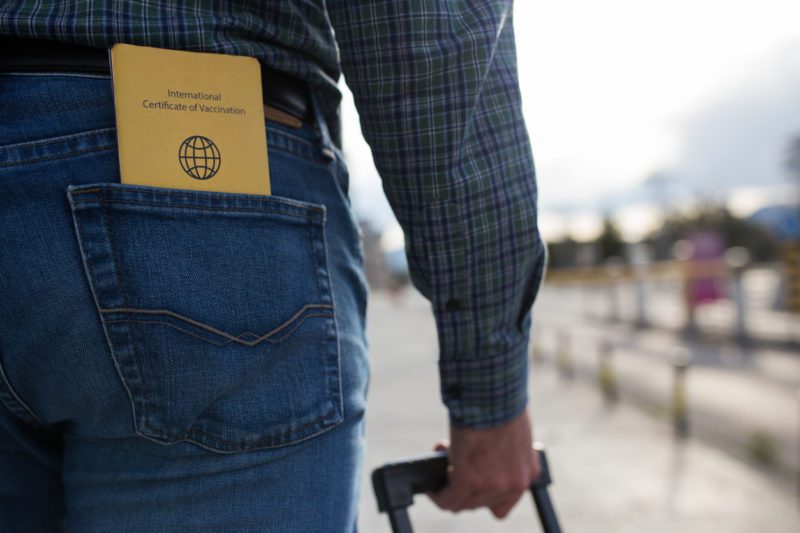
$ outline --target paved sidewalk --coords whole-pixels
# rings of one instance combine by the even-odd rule
[[[565,291],[544,288],[537,303],[536,333],[538,353],[549,362],[555,360],[558,337],[568,333],[571,358],[578,378],[587,383],[595,382],[599,359],[599,347],[604,340],[615,345],[613,364],[623,401],[634,404],[665,416],[672,397],[673,376],[671,353],[676,346],[687,346],[693,354],[692,368],[688,373],[688,395],[692,434],[707,443],[745,460],[752,460],[753,442],[770,442],[773,473],[794,486],[800,471],[799,413],[800,405],[800,354],[795,350],[779,350],[756,345],[746,348],[730,343],[718,343],[703,339],[688,340],[676,332],[657,328],[636,329],[629,324],[608,322],[587,317],[574,302],[570,307]]]
[[[781,488],[764,475],[726,454],[694,440],[676,446],[666,424],[625,405],[609,412],[602,407],[595,389],[579,381],[569,386],[560,381],[549,364],[535,368],[532,377],[532,405],[538,439],[547,444],[555,482],[552,492],[565,532],[625,532],[740,533],[759,531],[775,533],[796,532],[800,517],[797,495]],[[368,330],[373,370],[367,424],[368,449],[361,506],[360,529],[367,533],[389,532],[388,520],[377,512],[368,476],[371,469],[386,461],[426,452],[446,430],[446,414],[438,398],[436,333],[428,305],[415,291],[409,291],[404,301],[396,308],[385,293],[373,292],[369,305]],[[419,497],[411,513],[419,532],[536,532],[534,508],[529,500],[519,504],[505,522],[496,522],[487,510],[454,515],[439,511],[424,497]]]

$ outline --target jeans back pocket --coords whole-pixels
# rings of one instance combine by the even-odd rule
[[[137,434],[164,444],[189,441],[215,451],[226,452],[281,446],[308,439],[343,421],[337,333],[325,238],[326,206],[282,197],[174,190],[115,183],[69,186],[68,195],[83,261],[116,367],[130,398]]]

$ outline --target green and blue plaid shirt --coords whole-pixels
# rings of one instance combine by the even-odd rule
[[[268,65],[309,81],[334,128],[338,126],[339,91],[335,85],[342,71],[354,94],[364,134],[371,147],[387,198],[404,231],[411,278],[418,290],[431,301],[438,331],[442,396],[454,425],[487,428],[510,420],[526,406],[530,311],[543,275],[546,253],[536,225],[536,185],[532,154],[522,115],[510,0],[39,0],[0,2],[0,33],[107,47],[117,42],[253,56]]]

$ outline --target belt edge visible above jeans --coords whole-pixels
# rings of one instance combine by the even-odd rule
[[[108,49],[57,41],[30,39],[0,35],[0,49],[11,51],[0,55],[0,72],[30,73],[37,72],[72,72],[92,74],[110,74]],[[314,120],[309,84],[305,81],[267,66],[261,63],[262,94],[264,103],[278,110],[293,116],[304,123],[313,124]]]

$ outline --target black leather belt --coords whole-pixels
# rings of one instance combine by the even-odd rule
[[[0,35],[0,72],[72,72],[98,74],[110,74],[108,53],[107,49],[53,41],[28,39]],[[313,124],[314,118],[309,87],[307,82],[266,66],[262,65],[262,87],[264,103],[286,113],[306,123]]]

